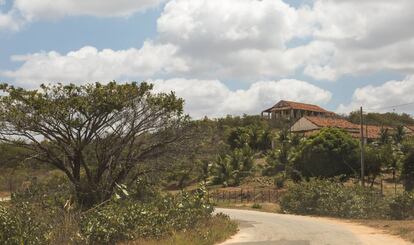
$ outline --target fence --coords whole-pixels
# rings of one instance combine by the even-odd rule
[[[229,190],[223,189],[212,190],[208,192],[208,196],[210,201],[218,203],[220,202],[247,203],[265,202],[274,203],[278,202],[280,195],[280,190],[272,189],[245,189],[242,188],[238,189],[233,189]]]

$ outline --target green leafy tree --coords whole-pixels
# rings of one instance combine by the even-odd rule
[[[396,127],[396,131],[394,135],[394,141],[398,144],[400,144],[404,139],[406,134],[403,126],[401,125],[400,125]]]
[[[410,152],[406,158],[403,163],[402,177],[404,185],[404,187],[406,191],[413,191],[414,189],[414,152]]]
[[[381,127],[383,128],[380,129],[379,138],[379,142],[381,145],[385,145],[389,143],[390,143],[390,137],[389,133],[388,128]]]
[[[402,162],[402,169],[401,176],[405,190],[408,191],[413,191],[414,189],[414,145],[412,141],[410,141],[405,143],[403,151],[404,151],[405,155],[405,156]]]
[[[38,90],[27,90],[3,84],[0,88],[6,94],[0,98],[0,137],[1,141],[23,148],[29,151],[36,160],[49,164],[64,172],[74,188],[78,203],[84,207],[89,207],[109,199],[117,186],[136,179],[147,172],[155,171],[159,166],[153,162],[147,165],[145,163],[166,152],[186,138],[185,126],[188,120],[187,116],[183,115],[183,100],[176,97],[174,93],[164,94],[151,94],[152,85],[145,83],[118,84],[114,81],[104,85],[100,84],[74,85],[42,85]]]
[[[387,112],[389,113],[367,113],[365,117],[364,122],[368,124],[368,125],[372,125],[383,126],[381,125],[393,126],[393,127],[401,125],[401,124],[406,125],[413,125],[414,123],[414,119],[408,114],[404,113],[400,114],[392,112]],[[351,112],[348,118],[352,123],[360,124],[360,112],[358,111],[353,111],[355,112]]]
[[[227,142],[231,148],[232,149],[241,148],[247,146],[249,146],[251,141],[252,130],[248,127],[238,127],[236,128],[231,130],[227,138]]]
[[[263,171],[263,174],[269,176],[274,175],[279,172],[284,171],[288,166],[292,157],[292,148],[294,147],[293,143],[297,144],[296,143],[297,137],[293,135],[289,135],[289,130],[282,130],[278,132],[278,136],[275,141],[275,147],[268,155],[266,159],[266,167]]]
[[[253,149],[257,151],[265,151],[271,148],[271,133],[269,129],[258,125],[249,125],[249,126],[230,128],[228,133],[227,142],[231,149],[242,148],[248,146]]]
[[[333,128],[324,128],[318,133],[301,142],[298,149],[298,152],[293,162],[295,169],[301,172],[304,177],[329,177],[341,175],[347,175],[356,174],[359,166],[357,152],[358,146],[358,142],[345,132],[339,129]]]
[[[386,148],[380,148],[373,146],[370,145],[365,148],[365,157],[366,173],[371,183],[372,187],[374,183],[377,176],[381,174],[382,167],[384,163],[387,159],[383,159],[386,157]]]
[[[9,144],[3,143],[4,144],[0,144],[0,167],[15,167],[20,164],[28,162],[27,161],[27,159],[30,159],[30,153],[32,152],[29,152],[24,149]],[[34,164],[31,163],[39,164],[36,162],[31,161],[30,163],[33,167]]]

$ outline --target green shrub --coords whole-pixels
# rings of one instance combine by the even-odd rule
[[[277,188],[283,188],[284,186],[284,182],[285,184],[286,178],[282,175],[284,174],[279,174],[275,176],[274,179],[274,183]]]
[[[408,191],[414,191],[414,146],[410,145],[412,146],[406,147],[408,148],[406,156],[403,161],[402,172],[402,178],[405,190]]]
[[[254,209],[261,209],[262,207],[260,204],[256,203],[254,203],[251,207]]]
[[[0,244],[10,245],[21,244],[33,245],[42,244],[47,244],[49,232],[51,228],[49,224],[44,223],[39,219],[43,218],[29,203],[23,202],[11,207],[5,203],[0,203]]]
[[[391,218],[401,220],[401,219],[414,218],[414,193],[405,192],[401,194],[399,194],[391,198],[389,202],[389,215]]]
[[[320,180],[313,180],[297,184],[289,187],[287,191],[282,197],[280,205],[284,212],[300,214],[307,214],[333,216],[351,218],[380,218],[385,217],[387,210],[387,204],[385,199],[378,192],[371,189],[366,189],[359,186],[347,187],[338,181]]]
[[[11,202],[0,204],[0,244],[114,244],[119,241],[150,238],[159,239],[174,233],[196,227],[198,222],[210,220],[213,209],[206,197],[206,192],[204,188],[198,189],[193,194],[183,193],[174,196],[170,195],[154,197],[149,201],[138,201],[134,196],[123,199],[112,200],[107,203],[84,212],[77,211],[70,208],[64,209],[60,202],[50,201],[54,196],[48,192],[43,203],[38,196],[43,192],[43,186],[36,186],[25,192],[17,193]],[[25,201],[33,196],[33,203]]]
[[[212,177],[211,184],[221,184],[224,186],[235,186],[239,185],[241,181],[252,173],[253,168],[253,164],[254,152],[250,147],[246,146],[246,147],[234,149],[230,154],[226,154],[222,156],[218,156],[215,162],[214,161],[210,169]]]
[[[346,132],[340,129],[332,128],[324,128],[314,135],[300,142],[297,153],[293,161],[294,168],[301,172],[302,176],[307,177],[334,177],[340,175],[352,175],[357,174],[359,167],[357,151],[358,147],[358,142],[354,139]]]
[[[135,239],[140,238],[151,238],[158,239],[166,236],[170,234],[174,231],[179,231],[188,229],[196,225],[199,221],[210,217],[213,210],[204,197],[205,193],[203,189],[197,191],[192,195],[187,193],[183,193],[177,196],[166,196],[154,202],[148,203],[138,203],[134,201],[123,201],[115,202],[84,214],[81,219],[80,226],[81,232],[89,242],[91,244],[113,244],[118,241]]]
[[[19,203],[26,202],[34,204],[40,204],[45,207],[63,207],[68,199],[70,198],[72,192],[69,184],[67,178],[59,174],[49,176],[42,181],[34,180],[30,182],[26,188],[22,188],[16,191],[11,194],[11,199],[13,203]]]

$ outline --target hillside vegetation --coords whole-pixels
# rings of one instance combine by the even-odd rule
[[[262,200],[266,195],[285,193],[279,201],[283,212],[358,218],[412,219],[414,180],[414,140],[402,130],[384,131],[379,139],[369,143],[366,149],[366,187],[359,186],[359,143],[346,132],[335,128],[325,128],[315,135],[305,138],[289,132],[286,122],[269,121],[257,116],[228,117],[216,119],[193,120],[183,113],[184,101],[172,93],[152,93],[152,85],[144,83],[119,84],[112,82],[108,84],[60,85],[41,86],[38,90],[26,90],[4,85],[0,86],[4,94],[0,98],[0,185],[2,193],[11,192],[11,201],[0,204],[0,244],[55,244],[178,243],[186,244],[189,238],[202,244],[213,244],[228,237],[236,231],[236,225],[223,215],[214,215],[210,195],[214,190],[253,187],[253,193],[249,198],[256,200],[255,188],[268,188],[267,192],[259,192]],[[370,120],[400,126],[413,120],[408,115],[376,114],[369,116]],[[396,193],[382,192],[379,183],[384,179],[387,185],[395,184],[401,189]],[[243,200],[243,190],[239,194],[234,199]],[[263,204],[254,203],[251,207],[259,209]],[[212,225],[211,229],[204,229],[205,224]],[[355,121],[355,113],[349,117]]]
[[[414,125],[414,119],[408,114],[403,113],[401,114],[391,112],[383,113],[376,113],[370,112],[364,115],[364,123],[366,123],[370,125],[385,126],[394,126],[394,127],[402,125]],[[353,123],[360,124],[360,112],[358,111],[354,111],[356,112],[351,112],[349,116],[347,116],[347,119]]]

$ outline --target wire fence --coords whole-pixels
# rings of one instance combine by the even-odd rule
[[[229,190],[222,189],[212,190],[208,191],[208,197],[210,201],[218,203],[222,202],[233,203],[254,203],[258,202],[262,203],[266,202],[271,203],[277,203],[279,200],[281,194],[280,190],[274,189],[260,189],[241,188],[237,189],[233,189]]]

